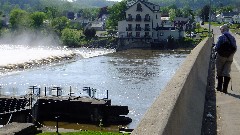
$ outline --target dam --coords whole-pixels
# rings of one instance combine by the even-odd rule
[[[88,94],[81,89],[86,86],[98,89],[95,95],[98,98],[105,98],[107,89],[109,92],[109,97],[112,101],[112,104],[127,106],[129,107],[129,112],[128,116],[133,120],[128,126],[130,128],[135,128],[144,114],[146,110],[153,102],[156,97],[161,93],[161,89],[164,87],[174,74],[175,72],[182,63],[188,54],[180,51],[178,52],[163,52],[159,50],[135,50],[131,50],[112,53],[104,53],[104,51],[96,50],[98,58],[92,52],[90,57],[76,59],[70,62],[62,63],[58,65],[46,66],[15,73],[4,75],[0,78],[0,83],[2,87],[1,94],[6,95],[24,95],[28,93],[29,87],[34,85],[39,87],[39,88],[59,86],[63,88],[63,95],[69,94],[69,87],[71,86],[75,96],[85,96]],[[85,52],[85,56],[91,51],[87,50],[78,50],[81,52]],[[106,55],[99,55],[104,54]]]

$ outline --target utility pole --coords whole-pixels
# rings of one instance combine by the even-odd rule
[[[209,35],[207,36],[211,37],[211,0],[209,0]]]
[[[59,127],[59,122],[58,124],[59,120],[59,116],[57,116],[55,117],[56,121],[56,133],[59,133],[58,129]]]

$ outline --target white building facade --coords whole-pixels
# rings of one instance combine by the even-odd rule
[[[161,18],[160,7],[160,6],[154,4],[149,2],[146,0],[138,0],[131,3],[131,4],[126,11],[126,19],[118,22],[118,37],[121,38],[130,39],[133,41],[139,40],[143,40],[149,42],[160,42],[163,40],[167,40],[168,36],[173,36],[175,40],[179,38],[179,31],[173,26],[166,27],[162,26],[163,22]]]
[[[118,25],[119,37],[128,38],[126,37],[133,38],[144,38],[144,37],[148,38],[152,37],[156,38],[157,34],[153,33],[153,28],[157,28],[156,27],[161,24],[161,15],[159,11],[160,7],[156,5],[151,4],[151,5],[147,2],[142,0],[142,1],[139,0],[129,7],[126,11],[126,20],[125,20],[118,22]]]

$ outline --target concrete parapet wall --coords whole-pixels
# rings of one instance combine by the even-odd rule
[[[212,38],[206,38],[197,46],[193,49],[184,62],[170,81],[159,96],[148,110],[139,124],[132,133],[134,135],[200,135],[201,133],[202,120],[203,116],[205,98],[205,94],[207,85],[207,81],[208,73],[211,51],[212,42]]]

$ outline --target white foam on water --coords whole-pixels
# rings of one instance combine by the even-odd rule
[[[82,48],[78,49],[75,49],[75,53],[79,54],[80,55],[84,58],[89,58],[99,56],[104,55],[115,52],[115,50],[113,49],[102,49],[96,48],[98,49],[92,48]]]
[[[44,59],[57,56],[68,56],[73,54],[77,54],[84,58],[89,58],[107,54],[115,52],[115,50],[111,49],[93,49],[85,48],[69,49],[62,47],[42,47],[44,46],[34,47],[34,48],[22,45],[11,45],[3,44],[1,45],[0,46],[0,52],[1,56],[0,59],[0,66],[6,66],[10,64],[19,64],[27,62],[31,62],[31,61]]]
[[[0,55],[1,53],[0,62],[0,66],[6,66],[10,64],[18,64],[26,62],[30,62],[34,60],[39,60],[52,57],[55,56],[65,56],[73,54],[74,53],[70,50],[68,50],[63,48],[59,48],[41,47],[36,47],[32,48],[27,46],[17,45],[9,45],[3,44],[5,45],[0,45]]]

